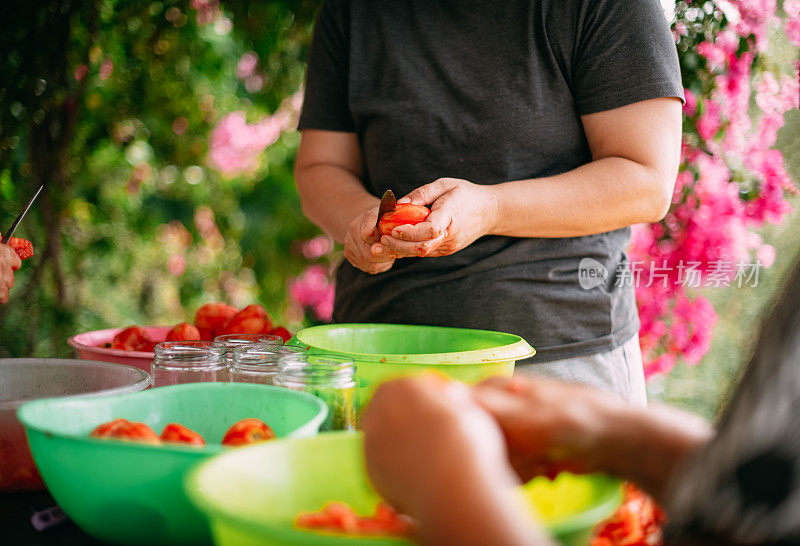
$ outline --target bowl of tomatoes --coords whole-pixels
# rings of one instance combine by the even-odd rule
[[[226,453],[198,465],[188,474],[185,484],[189,497],[209,519],[215,544],[219,546],[261,545],[266,546],[412,546],[413,521],[387,507],[371,485],[365,469],[362,434],[334,432],[321,434],[312,438],[280,440]],[[613,513],[622,499],[621,481],[608,476],[597,474],[579,476],[561,472],[554,480],[539,476],[521,488],[521,493],[535,515],[557,544],[564,546],[588,545],[593,527]]]
[[[200,461],[243,445],[287,437],[315,436],[327,413],[326,405],[315,396],[277,387],[239,383],[194,383],[147,390],[137,393],[89,399],[59,398],[33,401],[20,407],[18,418],[25,428],[33,457],[46,486],[64,512],[84,531],[105,542],[132,544],[196,544],[210,542],[204,517],[188,502],[182,486],[185,471]]]
[[[111,362],[129,365],[148,371],[154,358],[154,349],[156,344],[166,341],[213,341],[216,336],[232,334],[262,334],[277,335],[288,341],[292,334],[284,327],[275,323],[262,305],[252,304],[240,309],[220,302],[204,304],[197,311],[192,322],[183,322],[173,326],[130,326],[122,328],[111,328],[80,333],[68,339],[68,344],[74,348],[76,355],[79,359]]]

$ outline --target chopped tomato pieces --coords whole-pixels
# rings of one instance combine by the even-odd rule
[[[662,528],[666,520],[666,514],[655,501],[632,484],[626,484],[624,491],[624,501],[612,516],[598,525],[595,529],[594,538],[590,546],[644,546],[662,544]]]
[[[131,326],[117,333],[112,342],[111,349],[118,349],[134,351],[141,351],[152,352],[154,348],[155,343],[144,330],[136,326]]]
[[[239,421],[230,427],[223,437],[222,444],[229,446],[240,446],[270,440],[276,437],[275,433],[267,424],[260,420],[255,418],[248,418]]]
[[[100,425],[93,430],[90,434],[91,437],[102,438],[108,438],[156,444],[160,444],[161,440],[157,434],[147,425],[143,423],[130,421],[123,419],[114,419],[114,420]]]
[[[271,320],[263,306],[255,304],[249,305],[238,312],[228,321],[218,335],[235,334],[260,334],[270,330],[272,326]]]
[[[200,446],[206,445],[204,438],[198,433],[178,423],[168,423],[161,432],[161,440],[165,442],[176,443],[183,443],[191,445]]]
[[[352,535],[407,536],[411,534],[412,526],[408,518],[397,513],[392,507],[385,503],[380,503],[376,506],[375,513],[370,516],[359,516],[349,505],[339,502],[328,503],[320,512],[305,512],[298,515],[295,521],[297,527],[302,529],[322,531]]]
[[[201,340],[201,336],[198,328],[191,324],[184,322],[173,327],[167,334],[166,341],[182,341]]]
[[[238,311],[235,307],[222,303],[209,303],[200,307],[197,311],[195,317],[195,324],[200,333],[202,340],[209,341],[213,341],[214,337],[221,334],[227,323]]]
[[[17,254],[21,261],[34,256],[34,251],[32,243],[26,239],[11,237],[8,244]],[[0,242],[4,241],[3,240],[2,236],[0,236]]]

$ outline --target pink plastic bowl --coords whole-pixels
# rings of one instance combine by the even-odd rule
[[[67,343],[75,349],[76,356],[80,359],[109,362],[129,365],[149,372],[154,356],[154,352],[129,351],[100,347],[100,345],[111,342],[116,334],[125,328],[111,328],[82,333],[69,338]],[[150,327],[142,327],[155,342],[164,342],[171,327],[167,326],[152,326]]]

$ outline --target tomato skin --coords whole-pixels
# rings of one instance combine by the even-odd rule
[[[132,351],[137,351],[152,352],[155,343],[143,329],[137,326],[132,326],[122,330],[115,335],[111,344],[111,349],[116,349]]]
[[[273,335],[280,335],[283,339],[284,343],[288,342],[292,338],[292,334],[285,328],[281,326],[273,328],[266,333]]]
[[[205,304],[198,309],[195,316],[195,324],[203,341],[213,341],[214,337],[221,334],[222,330],[231,318],[239,312],[235,307],[222,303],[218,302]]]
[[[166,341],[184,341],[201,340],[201,336],[199,330],[192,324],[184,322],[173,327],[166,335]]]
[[[189,444],[195,446],[205,446],[206,443],[203,437],[198,433],[178,423],[169,423],[163,429],[160,436],[161,440],[165,442]]]
[[[255,418],[247,418],[237,422],[228,429],[223,438],[222,445],[231,446],[238,446],[271,440],[276,437],[275,433],[267,424],[260,420]]]
[[[90,433],[90,437],[99,438],[111,438],[120,440],[133,441],[154,444],[161,444],[161,438],[146,424],[139,422],[129,421],[125,419],[115,419],[109,422],[105,423],[98,426]]]
[[[426,220],[431,211],[423,205],[405,204],[397,204],[395,210],[387,213],[382,216],[378,224],[378,229],[382,235],[390,235],[393,229],[402,225],[415,225]]]
[[[259,334],[272,328],[271,320],[263,306],[256,304],[252,304],[247,306],[230,318],[218,335],[243,334]]]

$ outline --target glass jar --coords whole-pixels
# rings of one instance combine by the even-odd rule
[[[225,349],[225,359],[229,367],[232,367],[234,353],[237,348],[255,344],[265,344],[279,346],[283,346],[283,339],[281,336],[266,334],[231,334],[214,337],[214,342],[223,345]]]
[[[225,350],[223,346],[210,341],[180,341],[159,343],[155,348],[155,358],[151,366],[152,386],[156,387],[186,383],[205,382],[229,382],[229,376],[225,356]]]
[[[325,402],[329,411],[325,421],[319,429],[324,431],[343,430],[355,430],[356,425],[357,409],[356,367],[353,359],[336,355],[314,354],[284,356],[280,361],[278,373],[274,380],[275,385],[309,393],[317,396]]]
[[[304,349],[293,346],[278,345],[267,343],[257,343],[237,347],[233,352],[230,374],[231,382],[240,382],[273,385],[274,379],[278,371],[278,363],[282,358],[290,356],[300,356],[306,353]]]

